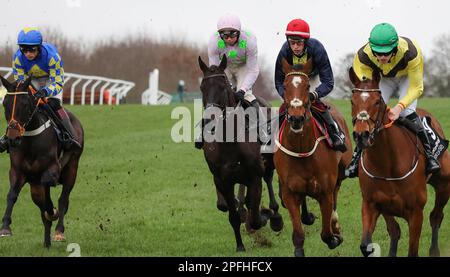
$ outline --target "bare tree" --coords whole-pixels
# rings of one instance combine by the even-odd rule
[[[424,84],[424,93],[426,96],[445,97],[450,96],[450,33],[441,36],[435,40],[431,58],[424,61],[424,77],[425,75]]]

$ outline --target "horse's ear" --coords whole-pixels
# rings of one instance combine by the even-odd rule
[[[286,74],[292,71],[292,67],[287,61],[285,58],[282,58],[282,62],[281,60],[282,65],[282,69],[284,73],[285,74]]]
[[[227,58],[225,53],[222,57],[222,59],[220,63],[219,68],[222,71],[224,71],[227,66]]]
[[[201,58],[201,56],[198,57],[198,62],[201,70],[202,70],[203,73],[207,72],[209,68],[208,67],[203,61]]]
[[[349,71],[349,76],[350,80],[354,86],[357,86],[360,82],[360,81],[355,72],[352,66],[351,68],[350,66]]]
[[[6,88],[8,92],[14,92],[15,89],[13,85],[6,79],[2,76],[0,74],[0,78],[1,82],[5,88]]]

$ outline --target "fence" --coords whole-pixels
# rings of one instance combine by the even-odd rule
[[[96,104],[101,105],[106,104],[110,105],[114,104],[119,105],[123,100],[127,94],[135,85],[135,83],[122,80],[106,78],[104,77],[83,75],[71,73],[65,73],[65,81],[64,88],[69,87],[69,90],[63,90],[63,103],[68,103],[71,105],[79,104],[80,105],[87,105],[85,104],[94,105]],[[0,72],[5,72],[4,77],[7,78],[12,75],[12,69],[8,67],[0,67]],[[80,86],[82,90],[77,90]]]

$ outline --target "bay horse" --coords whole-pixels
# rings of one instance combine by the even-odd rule
[[[0,230],[0,237],[11,236],[12,232],[10,227],[12,210],[20,192],[26,182],[30,184],[32,201],[39,207],[44,228],[44,246],[48,248],[51,244],[50,236],[52,221],[58,220],[55,230],[54,241],[65,241],[64,229],[64,217],[68,210],[70,193],[74,186],[77,174],[79,160],[83,150],[84,140],[84,132],[80,121],[71,113],[67,111],[81,146],[81,148],[75,147],[66,150],[62,150],[51,120],[42,110],[39,105],[42,99],[37,99],[32,95],[34,90],[31,85],[31,77],[23,82],[10,83],[0,75],[1,82],[8,91],[4,98],[3,105],[6,119],[8,123],[6,135],[10,145],[9,149],[11,166],[9,174],[10,188],[7,197],[7,205],[2,221],[2,226]],[[54,208],[50,195],[50,188],[58,183],[62,184],[62,190],[58,203],[58,209]]]
[[[233,141],[229,142],[216,140],[209,142],[205,140],[203,148],[204,156],[214,180],[218,198],[218,208],[223,211],[228,211],[230,223],[234,232],[236,243],[236,251],[245,251],[240,232],[241,217],[237,209],[238,201],[235,200],[234,187],[237,183],[244,185],[247,189],[245,204],[248,210],[247,220],[251,229],[258,230],[270,219],[272,230],[279,231],[283,226],[282,217],[278,212],[278,208],[272,188],[272,180],[274,169],[270,164],[272,157],[264,161],[261,154],[260,144],[257,140],[253,142],[248,139],[239,142],[235,136]],[[208,67],[199,56],[198,61],[200,68],[204,75],[200,87],[202,94],[202,100],[205,112],[213,108],[219,109],[221,116],[215,119],[219,122],[215,129],[219,129],[219,124],[227,125],[236,121],[236,117],[229,115],[228,110],[236,110],[238,104],[235,98],[235,94],[225,73],[225,69],[227,65],[227,57],[223,56],[219,66],[213,65]],[[262,190],[262,176],[271,180],[267,184],[269,189],[271,212],[260,211],[260,206]],[[245,125],[234,124],[234,129],[225,131],[231,131],[232,135],[238,133],[238,129],[248,136],[249,130],[245,129]],[[239,188],[239,194],[244,193],[245,187]],[[221,203],[221,199],[225,201],[226,206]]]
[[[409,245],[408,256],[418,256],[419,241],[423,222],[423,209],[427,200],[426,182],[430,183],[436,191],[435,205],[430,215],[430,222],[432,229],[432,242],[429,252],[430,256],[439,256],[438,237],[439,230],[443,217],[443,209],[450,196],[450,156],[446,150],[439,160],[441,167],[441,171],[428,177],[425,172],[426,162],[423,146],[416,134],[410,131],[402,124],[394,124],[388,120],[388,108],[382,97],[379,86],[380,74],[374,71],[371,79],[359,80],[352,67],[349,69],[349,78],[354,86],[351,99],[352,109],[353,137],[358,147],[363,150],[359,163],[358,177],[362,194],[362,220],[363,228],[360,248],[364,256],[369,256],[372,252],[369,247],[372,242],[372,235],[375,229],[377,220],[380,214],[385,218],[390,239],[390,245],[389,256],[396,256],[398,243],[401,234],[399,225],[394,217],[402,217],[408,222],[409,232]],[[417,109],[417,115],[430,117],[432,127],[445,139],[443,129],[433,115],[422,109]]]
[[[311,110],[311,102],[308,95],[310,87],[308,74],[312,71],[312,59],[308,60],[306,64],[293,67],[283,58],[282,64],[285,75],[284,88],[285,86],[284,103],[287,108],[286,118],[283,124],[285,128],[280,133],[278,144],[279,148],[274,155],[274,161],[280,182],[282,199],[289,212],[293,228],[292,240],[295,248],[294,255],[298,257],[304,257],[304,245],[305,235],[302,228],[300,206],[305,204],[306,195],[315,199],[319,202],[322,216],[322,228],[321,237],[331,250],[335,248],[343,242],[338,222],[337,207],[337,196],[340,185],[345,176],[345,169],[349,164],[351,157],[350,150],[343,153],[334,150],[322,141],[323,137],[318,138],[319,130],[314,121]],[[342,115],[332,106],[328,104],[331,108],[332,114],[347,138],[349,137],[347,125]],[[347,149],[351,149],[351,143],[348,138],[346,142]]]

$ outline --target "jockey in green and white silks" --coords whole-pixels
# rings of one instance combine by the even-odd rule
[[[249,102],[252,109],[251,112],[255,112],[254,118],[259,118],[260,123],[266,120],[265,116],[259,111],[260,107],[258,102],[253,94],[252,89],[259,75],[257,40],[253,33],[241,29],[241,23],[238,16],[230,14],[226,14],[219,19],[217,23],[217,31],[210,38],[208,48],[209,65],[219,65],[222,57],[226,54],[227,60],[227,66],[225,70],[228,79],[236,90],[236,97],[242,102]],[[196,148],[201,149],[204,143],[197,140],[195,144]],[[253,121],[250,129],[257,129],[257,121]]]
[[[241,30],[241,24],[239,18],[234,15],[224,15],[219,20],[217,24],[217,32],[211,36],[208,47],[209,65],[219,65],[221,56],[226,55],[228,61],[228,65],[225,71],[229,80],[236,88],[237,94],[244,93],[244,98],[249,102],[256,100],[252,92],[252,88],[259,74],[259,70],[257,58],[258,51],[257,46],[257,38],[250,32]],[[240,98],[242,95],[238,95]]]

